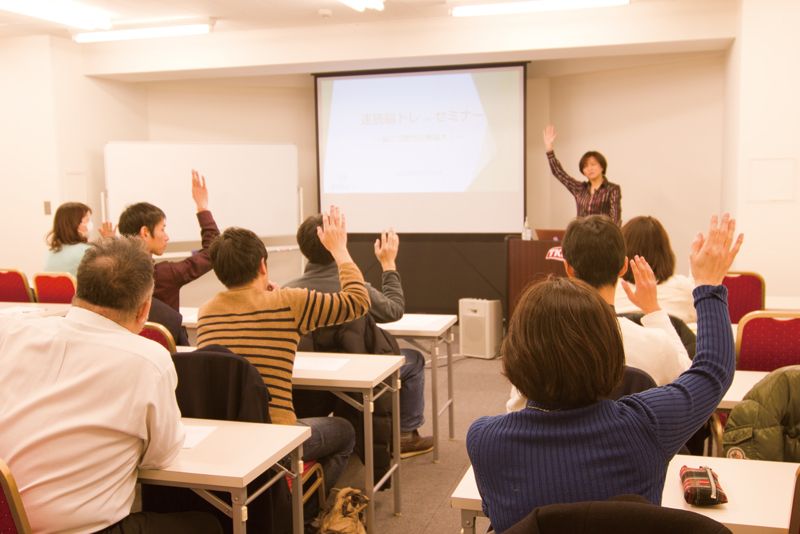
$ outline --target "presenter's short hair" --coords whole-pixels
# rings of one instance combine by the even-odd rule
[[[600,152],[596,151],[587,151],[580,159],[579,164],[579,168],[582,173],[583,170],[588,161],[589,158],[594,158],[598,163],[601,167],[603,172],[603,176],[607,175],[606,174],[607,168],[607,161],[605,157]]]
[[[333,257],[320,241],[317,232],[317,227],[322,226],[322,215],[318,214],[306,218],[297,230],[296,239],[302,253],[310,262],[322,265],[328,265],[334,261]]]
[[[146,227],[152,236],[154,234],[155,226],[167,217],[161,209],[154,205],[146,202],[141,202],[129,206],[121,213],[118,225],[119,233],[126,236],[134,236],[138,235],[141,228]]]
[[[225,230],[221,235],[216,238],[209,248],[209,253],[214,271],[220,281],[228,288],[242,286],[252,281],[257,277],[261,260],[267,260],[268,253],[262,240],[253,232],[244,228],[232,227]]]
[[[638,216],[628,221],[621,229],[626,248],[626,253],[629,258],[639,255],[645,258],[653,270],[658,284],[673,276],[676,262],[675,254],[671,247],[669,236],[663,226],[656,218],[649,216]],[[627,281],[634,283],[632,272],[628,270],[623,277]]]
[[[597,288],[610,285],[615,285],[620,271],[625,261],[625,244],[619,227],[608,217],[604,215],[593,215],[574,219],[567,227],[562,244],[562,251],[564,258],[575,271],[578,278]]]
[[[501,349],[504,374],[526,398],[545,408],[556,409],[586,406],[608,396],[622,378],[624,363],[624,353],[619,325],[610,307],[596,290],[580,280],[551,277],[531,286],[523,293],[516,307]]]
[[[112,309],[126,315],[135,314],[143,303],[152,297],[154,284],[153,261],[142,240],[137,238],[122,237],[101,239],[92,243],[85,253],[78,267],[76,296],[80,299],[96,306]]]

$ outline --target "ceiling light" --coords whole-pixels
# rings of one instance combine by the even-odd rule
[[[88,43],[127,40],[197,35],[210,33],[212,24],[209,22],[199,24],[186,24],[163,26],[157,26],[133,28],[127,28],[114,30],[80,33],[73,35],[73,41],[80,43]]]
[[[0,0],[0,11],[6,11],[34,18],[41,19],[71,27],[87,30],[106,29],[111,28],[111,19],[112,13],[70,0]]]
[[[631,0],[530,0],[526,1],[506,2],[499,3],[462,5],[453,7],[451,11],[452,16],[459,17],[514,14],[536,12],[570,10],[625,5],[629,4]]]
[[[384,7],[384,0],[339,0],[339,2],[357,11],[362,12],[366,9],[371,9],[379,11],[383,11]]]

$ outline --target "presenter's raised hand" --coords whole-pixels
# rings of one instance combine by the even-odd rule
[[[321,243],[330,252],[337,264],[352,262],[352,260],[347,249],[347,236],[345,218],[340,212],[339,208],[335,206],[331,206],[328,212],[322,214],[322,226],[317,226],[317,233]]]
[[[557,136],[555,129],[553,125],[547,125],[543,132],[543,140],[546,152],[553,151],[554,142]]]
[[[399,248],[399,237],[392,228],[387,232],[383,232],[379,238],[375,240],[374,247],[375,255],[381,265],[383,271],[396,270],[396,259]]]
[[[192,196],[196,204],[197,212],[206,211],[208,208],[208,190],[207,190],[205,177],[199,174],[196,170],[192,169]]]
[[[634,279],[635,289],[626,281],[622,279],[622,285],[625,292],[631,302],[642,310],[643,314],[648,314],[657,311],[661,309],[657,297],[657,281],[654,273],[645,258],[637,255],[630,261],[630,266]]]
[[[698,234],[691,246],[690,263],[692,275],[697,285],[720,285],[739,251],[743,241],[743,235],[739,234],[734,240],[735,228],[735,219],[731,218],[726,212],[722,217],[712,216],[707,236]]]

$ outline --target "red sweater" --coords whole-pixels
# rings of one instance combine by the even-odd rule
[[[184,260],[173,262],[164,261],[155,264],[154,272],[155,284],[153,296],[178,311],[180,300],[180,288],[198,278],[212,269],[211,261],[208,252],[209,246],[220,233],[216,223],[210,211],[206,210],[196,213],[201,230],[202,249]]]

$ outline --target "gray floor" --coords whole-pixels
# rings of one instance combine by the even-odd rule
[[[455,429],[455,440],[447,438],[447,422],[446,415],[440,419],[440,461],[432,464],[432,454],[423,455],[403,460],[401,467],[402,501],[402,512],[400,516],[393,515],[393,502],[391,490],[379,493],[375,499],[376,527],[376,534],[458,533],[460,529],[460,514],[450,507],[449,496],[469,465],[465,447],[465,436],[470,423],[479,416],[503,412],[509,390],[508,381],[500,374],[500,360],[486,360],[469,358],[458,358],[454,365]],[[361,461],[353,459],[337,485],[363,486]],[[430,369],[426,369],[426,422],[420,431],[429,435],[432,431],[430,419]],[[438,370],[440,403],[446,391],[446,367],[440,366]],[[485,518],[478,523],[480,533],[487,523]]]

